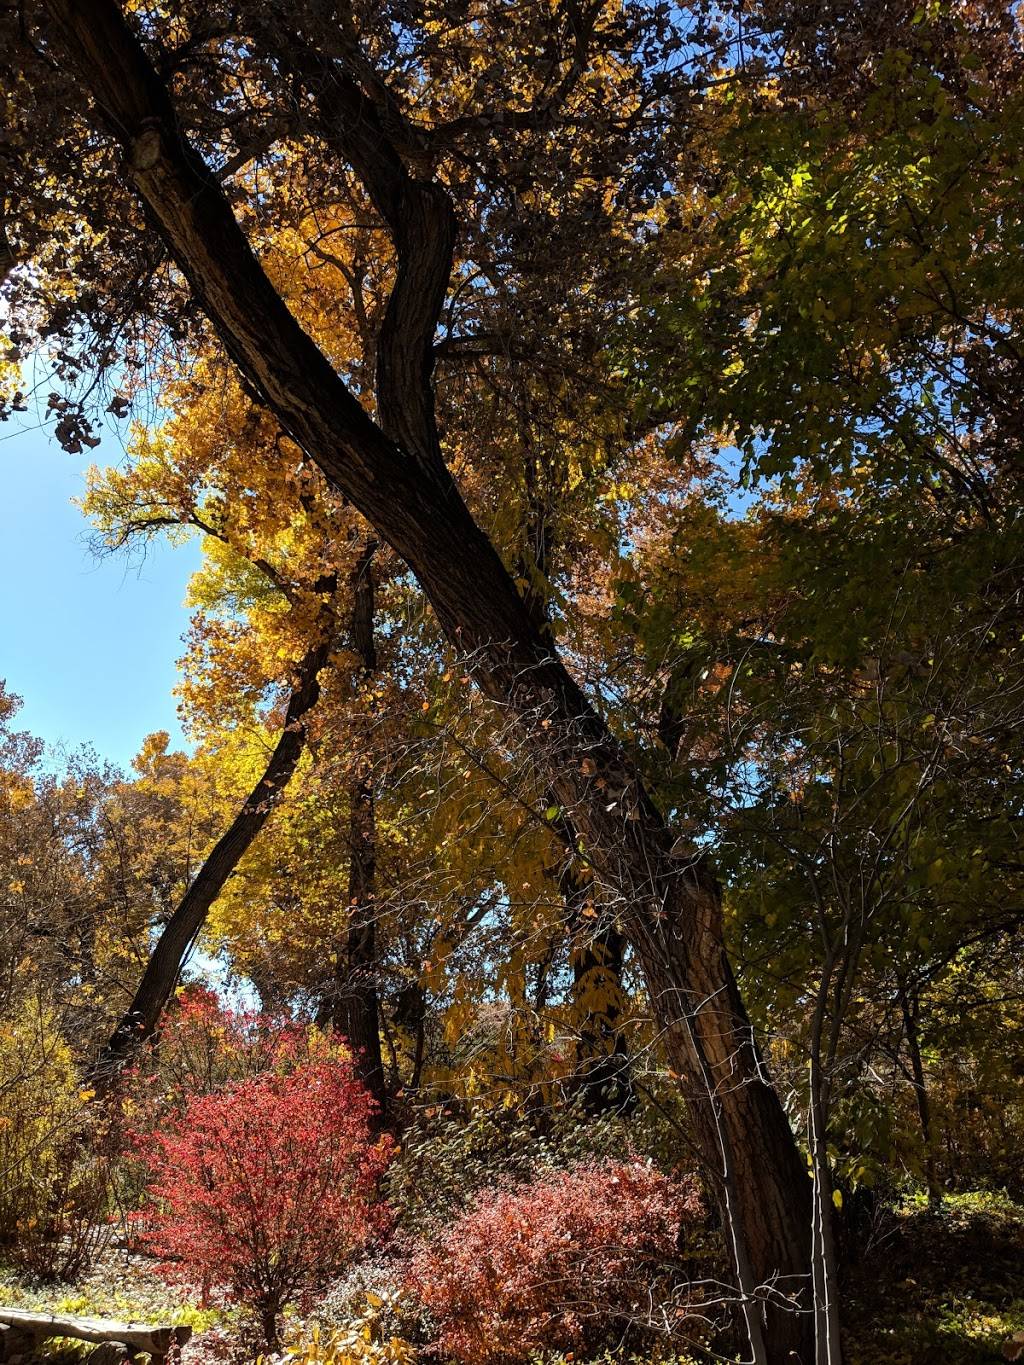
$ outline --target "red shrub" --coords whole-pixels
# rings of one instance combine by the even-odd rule
[[[180,1104],[198,1094],[211,1092],[225,1085],[250,1079],[269,1071],[284,1071],[311,1060],[310,1030],[292,1019],[252,1009],[230,1007],[207,987],[193,984],[179,991],[167,1011],[160,1030],[159,1045],[144,1055],[136,1090],[143,1094],[147,1084],[159,1090],[164,1108]],[[326,1039],[316,1038],[322,1055],[328,1049]]]
[[[148,1190],[152,1202],[143,1215],[148,1245],[164,1258],[168,1277],[215,1287],[222,1297],[243,1302],[258,1315],[269,1345],[275,1346],[279,1312],[289,1300],[301,1302],[335,1278],[383,1226],[384,1206],[373,1203],[377,1183],[393,1150],[389,1138],[373,1143],[370,1125],[374,1102],[344,1060],[329,1059],[300,1066],[284,1075],[271,1073],[192,1099],[164,1130],[145,1137],[140,1154],[152,1178]]]
[[[118,1093],[126,1128],[138,1133],[165,1129],[170,1118],[196,1097],[263,1076],[269,1072],[283,1074],[316,1061],[346,1060],[350,1055],[345,1041],[290,1018],[254,1009],[233,1008],[206,987],[191,984],[178,992],[163,1018],[158,1038],[143,1052],[137,1064],[123,1073]]]
[[[471,1365],[526,1359],[536,1351],[596,1348],[614,1327],[651,1317],[651,1309],[668,1285],[682,1227],[703,1217],[695,1183],[673,1181],[638,1160],[582,1164],[569,1171],[548,1174],[521,1188],[486,1192],[453,1226],[414,1253],[407,1282],[436,1325],[435,1353]]]

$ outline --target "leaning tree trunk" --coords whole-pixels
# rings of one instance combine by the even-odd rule
[[[379,110],[344,66],[323,60],[314,48],[289,51],[275,30],[273,56],[292,70],[296,90],[306,89],[322,139],[355,169],[392,235],[399,261],[378,353],[378,402],[385,400],[390,436],[373,421],[293,315],[259,264],[216,179],[182,134],[170,95],[114,0],[46,0],[46,6],[111,135],[124,146],[122,172],[140,195],[154,224],[244,378],[298,444],[411,567],[447,636],[483,692],[501,706],[541,784],[554,792],[642,965],[657,1022],[693,1101],[707,1166],[722,1173],[720,1186],[740,1282],[749,1297],[757,1287],[805,1290],[810,1228],[809,1184],[783,1109],[767,1077],[725,955],[717,890],[695,858],[679,859],[673,837],[620,746],[535,626],[498,552],[472,518],[439,452],[431,396],[432,340],[451,270],[456,220],[442,186],[411,178],[388,135],[397,110]],[[807,1317],[786,1312],[772,1304],[765,1307],[765,1361],[809,1360]],[[747,1303],[753,1341],[761,1317]]]
[[[752,1346],[760,1329],[767,1363],[813,1360],[813,1321],[807,1275],[811,1222],[811,1186],[788,1121],[771,1082],[724,951],[719,896],[713,884],[703,876],[696,897],[687,885],[665,888],[664,915],[632,927],[632,939],[644,973],[654,1017],[672,1068],[684,1081],[700,1149],[723,1211],[725,1239],[735,1264]]]
[[[328,659],[332,639],[326,632],[304,657],[297,670],[297,683],[290,697],[281,734],[265,770],[230,825],[212,849],[161,932],[132,1001],[91,1070],[90,1077],[97,1090],[109,1087],[122,1067],[133,1057],[143,1042],[153,1034],[179,976],[183,962],[218,895],[267,820],[294,773],[306,743],[306,717],[319,698],[318,674]]]

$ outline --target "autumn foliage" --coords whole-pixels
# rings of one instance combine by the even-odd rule
[[[892,1279],[921,1353],[879,1321],[876,1346],[854,1347],[860,1266],[874,1314],[914,1183],[935,1215],[979,1186],[1024,1198],[1024,650],[1024,193],[1024,8],[1004,0],[750,0],[543,0],[401,3],[25,0],[0,6],[0,422],[48,430],[72,458],[105,441],[81,505],[106,550],[139,558],[159,539],[201,550],[177,692],[190,753],[158,731],[124,774],[96,755],[58,755],[12,726],[19,702],[0,687],[0,1254],[35,1275],[82,1268],[111,1212],[135,1211],[149,1182],[148,1236],[172,1272],[250,1306],[267,1331],[341,1269],[305,1365],[334,1365],[363,1332],[405,1331],[391,1255],[428,1230],[407,1275],[440,1361],[492,1365],[552,1350],[628,1352],[693,1320],[693,1279],[707,1281],[707,1355],[760,1362],[975,1359],[985,1274],[937,1312],[912,1264]],[[79,674],[110,653],[103,630],[70,633],[33,593],[64,584],[39,503],[15,500],[42,562],[13,572],[31,663],[38,634],[60,646],[69,706],[80,700]],[[396,1229],[387,1260],[345,1269],[382,1226],[373,1184],[386,1161],[345,1049],[402,1142],[386,1192]],[[718,1201],[717,1262],[687,1278],[677,1257],[701,1255],[696,1193],[629,1159],[633,1145],[666,1165],[693,1161]],[[202,988],[173,993],[212,960],[276,1014],[228,1009]],[[106,701],[125,696],[147,633],[118,639]],[[124,1125],[146,1134],[142,1167],[119,1161]],[[379,1301],[372,1330],[354,1299],[366,1283]]]
[[[154,1075],[164,1093],[165,1101],[177,1107],[197,1096],[215,1091],[227,1085],[257,1078],[269,1071],[283,1073],[317,1058],[345,1059],[347,1052],[325,1035],[297,1024],[293,1019],[254,1008],[231,1007],[207,987],[195,983],[178,990],[161,1028],[158,1047],[144,1059],[138,1073]]]
[[[276,1345],[279,1316],[287,1302],[303,1302],[337,1276],[386,1227],[386,1207],[375,1199],[377,1183],[392,1156],[389,1138],[373,1139],[373,1101],[345,1061],[329,1059],[310,1062],[283,1075],[271,1073],[193,1098],[164,1131],[151,1134],[142,1145],[142,1158],[150,1173],[149,1203],[143,1215],[148,1245],[162,1258],[168,1278],[202,1284],[224,1300],[242,1302],[257,1316],[269,1345]]]
[[[651,1325],[651,1303],[673,1304],[673,1326],[679,1301],[668,1291],[667,1276],[680,1257],[680,1234],[704,1215],[695,1183],[670,1179],[640,1160],[584,1162],[569,1170],[547,1173],[528,1184],[511,1189],[484,1191],[465,1215],[414,1253],[408,1276],[409,1288],[427,1310],[436,1330],[434,1350],[444,1358],[475,1365],[528,1359],[535,1351],[592,1349],[631,1323]]]

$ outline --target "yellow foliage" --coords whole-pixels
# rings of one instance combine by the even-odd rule
[[[80,1126],[90,1092],[82,1091],[70,1049],[58,1031],[53,1012],[31,997],[13,1020],[6,1020],[0,1030],[0,1236],[17,1241],[20,1234],[32,1232],[51,1212],[55,1187],[64,1181],[68,1143]]]
[[[383,1314],[398,1307],[398,1295],[389,1294],[385,1297],[371,1292],[366,1292],[364,1312],[350,1322],[327,1333],[322,1333],[316,1325],[308,1337],[286,1347],[286,1356],[297,1365],[413,1365],[417,1354],[413,1345],[401,1337],[386,1334],[382,1329],[381,1320]]]

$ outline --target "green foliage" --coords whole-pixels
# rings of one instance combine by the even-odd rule
[[[957,90],[919,53],[892,48],[876,60],[869,88],[858,100],[789,98],[785,81],[731,96],[708,131],[713,188],[676,207],[683,223],[665,229],[667,269],[656,275],[642,325],[665,328],[661,341],[687,358],[674,375],[658,372],[649,385],[666,411],[682,411],[694,431],[730,437],[740,447],[748,473],[789,478],[803,470],[822,480],[866,462],[884,477],[946,483],[957,458],[947,447],[973,433],[991,439],[980,380],[1018,364],[1022,283],[1015,265],[1024,242],[1019,180],[1024,151],[1018,92],[996,91],[976,69],[965,73],[966,92]],[[959,32],[954,51],[973,68],[970,35]]]
[[[883,1218],[876,1243],[853,1274],[849,1290],[851,1308],[846,1356],[852,1365],[980,1365],[1013,1357],[1008,1349],[1016,1335],[1024,1330],[1024,1208],[1002,1195],[973,1192],[947,1198],[938,1214],[928,1208],[922,1197],[911,1198],[898,1207],[891,1218]]]

